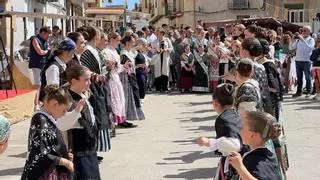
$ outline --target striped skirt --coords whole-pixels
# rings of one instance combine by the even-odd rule
[[[106,130],[101,130],[99,131],[98,144],[97,151],[100,152],[106,152],[110,150],[111,149],[110,136],[108,129],[104,129]]]

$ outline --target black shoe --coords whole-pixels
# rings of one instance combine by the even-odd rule
[[[297,93],[295,94],[291,97],[296,98],[301,97],[303,95],[301,93]]]
[[[116,129],[115,128],[111,130],[110,133],[110,138],[115,138],[116,136]]]
[[[125,123],[127,122],[120,124],[119,123],[117,127],[120,128],[136,128],[137,126],[138,125],[134,125],[131,123]]]
[[[103,161],[103,157],[99,156],[97,156],[99,162],[102,162]]]

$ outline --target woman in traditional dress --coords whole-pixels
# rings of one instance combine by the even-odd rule
[[[220,66],[219,60],[220,62],[219,58],[215,52],[212,46],[210,45],[209,44],[208,50],[209,60],[208,64],[208,68],[210,87],[210,91],[213,92],[216,88],[218,86],[219,78],[219,64]]]
[[[194,72],[192,84],[192,91],[195,92],[210,92],[209,80],[209,76],[208,65],[210,61],[210,56],[206,53],[205,52],[205,46],[201,44],[200,44],[197,49],[198,52],[195,52],[195,60],[193,64],[194,68]]]
[[[98,125],[99,135],[99,139],[97,148],[99,152],[107,152],[110,148],[109,144],[110,139],[108,131],[109,126],[109,113],[107,110],[107,99],[108,95],[105,90],[104,85],[105,83],[104,76],[106,73],[106,65],[105,60],[98,49],[101,39],[101,35],[100,31],[96,28],[90,26],[86,28],[84,32],[83,31],[84,36],[87,41],[86,51],[82,54],[80,60],[82,65],[86,67],[93,73],[92,75],[94,82],[90,85],[90,89],[92,93],[90,100],[94,108],[94,112],[97,117],[99,117],[99,121],[97,121]],[[99,162],[104,158],[99,156]]]
[[[170,39],[166,38],[165,35],[165,31],[163,30],[158,30],[157,33],[157,40],[153,42],[153,47],[157,53],[153,58],[153,63],[155,66],[155,81],[156,91],[159,92],[168,92],[168,85],[170,69],[170,64],[172,64],[171,55],[172,50],[173,52],[173,47],[171,43]]]
[[[120,79],[119,74],[124,71],[127,71],[129,65],[129,61],[124,65],[121,64],[120,57],[116,49],[119,46],[121,38],[119,34],[114,32],[112,32],[108,34],[108,45],[106,49],[102,51],[102,54],[104,58],[105,58],[110,69],[108,77],[109,77],[107,81],[108,81],[110,92],[111,103],[111,107],[113,115],[114,122],[119,126],[121,127],[130,128],[134,127],[132,123],[125,121],[126,116],[126,112],[125,107],[126,106],[125,101],[124,89]]]
[[[286,142],[286,138],[284,132],[283,116],[282,111],[282,106],[281,101],[283,101],[283,96],[284,90],[283,86],[281,82],[280,75],[278,71],[275,63],[274,60],[269,59],[265,58],[269,55],[269,42],[264,39],[259,39],[260,42],[262,46],[262,56],[264,56],[264,58],[259,58],[261,59],[257,62],[263,65],[266,71],[268,79],[268,83],[270,88],[270,95],[275,118],[277,122],[281,125],[282,131],[280,138],[273,141],[279,162],[283,173],[285,177],[286,175],[286,170],[287,172],[289,166]]]
[[[181,92],[190,92],[192,89],[192,82],[193,70],[194,56],[190,49],[190,45],[186,45],[184,51],[184,52],[181,57],[181,85],[180,83]]]
[[[126,120],[141,120],[145,119],[144,114],[141,108],[141,106],[139,94],[139,88],[137,82],[136,73],[135,75],[136,68],[135,64],[136,52],[133,48],[135,41],[133,37],[131,36],[124,36],[122,40],[122,44],[124,45],[124,50],[122,51],[120,56],[122,65],[128,64],[128,70],[121,73],[120,76],[121,81],[124,89],[125,98],[126,102]]]
[[[259,84],[260,91],[261,93],[261,97],[263,108],[264,111],[272,115],[274,115],[273,111],[272,104],[270,97],[270,93],[267,75],[264,66],[261,64],[257,63],[258,60],[264,57],[260,57],[262,53],[262,48],[261,44],[258,39],[254,38],[246,38],[242,43],[241,57],[251,59],[254,65],[254,66],[252,79],[256,80]]]
[[[62,135],[57,127],[57,119],[62,117],[70,107],[72,99],[69,92],[59,87],[59,85],[49,85],[45,87],[45,96],[41,110],[37,111],[32,117],[29,131],[27,159],[21,179],[24,180],[66,180],[71,179],[70,175],[74,170],[74,166],[72,160],[72,155],[68,154],[68,150],[64,142]],[[77,111],[80,112],[81,108],[77,108]]]
[[[82,34],[75,32],[70,32],[72,33],[68,33],[67,37],[74,41],[76,45],[76,47],[72,61],[71,61],[66,65],[69,67],[73,65],[74,64],[81,64],[80,60],[81,56],[85,49],[85,42],[86,42]]]
[[[50,58],[49,59],[47,63],[44,67],[41,74],[41,84],[40,88],[39,99],[41,102],[44,100],[45,94],[45,86],[48,85],[55,84],[61,86],[66,83],[65,71],[67,67],[67,63],[71,61],[74,55],[74,51],[76,47],[75,43],[71,39],[67,38],[60,43],[58,47],[54,52],[52,57]]]

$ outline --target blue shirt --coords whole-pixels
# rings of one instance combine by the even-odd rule
[[[311,36],[307,36],[309,37],[302,39],[304,40],[297,40],[294,42],[293,42],[291,46],[292,50],[297,50],[296,53],[296,61],[305,62],[310,62],[310,57],[315,46],[315,41]]]

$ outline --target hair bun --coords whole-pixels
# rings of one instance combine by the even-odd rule
[[[234,92],[234,90],[235,90],[233,85],[228,83],[226,84],[225,85],[223,91],[222,90],[223,94],[225,94],[227,96],[232,96]]]
[[[87,31],[84,31],[82,34],[85,40],[89,40],[89,35]]]
[[[59,85],[53,84],[49,85],[48,84],[45,88],[45,94],[49,95],[50,94],[55,94],[59,92]]]
[[[280,124],[274,122],[268,126],[271,126],[269,127],[269,131],[267,137],[269,139],[276,140],[281,134],[281,128]]]

